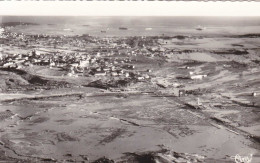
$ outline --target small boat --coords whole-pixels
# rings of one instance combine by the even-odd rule
[[[127,30],[129,28],[123,27],[119,27],[119,30]]]
[[[152,30],[152,28],[145,28],[145,30]]]
[[[106,33],[106,31],[105,30],[101,30],[101,33]]]
[[[203,30],[207,28],[201,26],[197,26],[196,29],[197,30]]]

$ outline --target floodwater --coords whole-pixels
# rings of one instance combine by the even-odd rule
[[[72,158],[79,161],[82,160],[81,154],[92,160],[105,156],[116,160],[123,156],[125,152],[137,152],[154,151],[158,150],[162,147],[175,152],[194,153],[205,156],[209,158],[230,160],[229,157],[238,154],[245,155],[254,154],[259,154],[257,150],[249,146],[253,143],[240,135],[230,132],[224,128],[217,128],[208,124],[206,120],[197,117],[181,107],[173,100],[166,100],[160,97],[151,97],[148,95],[137,95],[126,98],[110,97],[87,97],[83,99],[71,101],[71,99],[67,99],[60,98],[48,100],[26,101],[7,103],[1,106],[1,110],[8,110],[20,117],[31,117],[23,120],[14,117],[5,121],[5,123],[13,124],[12,127],[8,126],[3,126],[4,133],[1,136],[1,140],[5,145],[10,147],[22,156],[31,156],[43,158],[54,158],[61,161],[67,159],[67,154],[72,155]]]

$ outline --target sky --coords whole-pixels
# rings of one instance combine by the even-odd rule
[[[51,15],[56,16],[120,16],[260,16],[260,2],[193,2],[179,2],[155,1],[131,1],[133,2],[126,1],[122,2],[122,1],[75,1],[77,2],[69,1],[0,1],[0,15],[9,15],[24,16],[28,15],[41,16]]]

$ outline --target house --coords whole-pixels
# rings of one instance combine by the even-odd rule
[[[184,89],[180,89],[179,92],[179,97],[184,96],[186,95],[186,91]]]
[[[2,66],[5,68],[16,68],[17,66],[17,64],[13,62],[10,62],[6,63]]]
[[[111,70],[107,67],[104,67],[103,70],[107,72],[107,71]]]
[[[171,43],[171,40],[169,39],[158,39],[158,43],[163,44],[167,44]]]
[[[189,78],[194,79],[201,79],[205,77],[207,77],[207,75],[194,75]]]
[[[4,32],[4,28],[0,28],[0,35]]]
[[[111,72],[111,75],[114,76],[118,76],[118,73],[116,72]]]
[[[134,65],[125,65],[123,66],[122,67],[122,68],[127,69],[133,70],[135,67]]]
[[[82,67],[87,67],[89,64],[89,60],[83,60],[85,61],[80,61],[80,62],[79,66]]]
[[[138,80],[144,80],[144,77],[142,76],[137,77]]]
[[[128,72],[126,74],[125,72],[125,77],[128,78],[130,76]]]
[[[50,67],[55,67],[56,65],[56,63],[52,61],[50,61]]]
[[[150,77],[150,76],[146,74],[143,76],[145,79],[149,79]]]
[[[116,70],[115,66],[114,66],[110,67],[111,72],[112,71],[115,71]]]
[[[106,72],[104,71],[96,71],[94,75],[97,76],[105,76],[106,74]]]
[[[192,75],[195,73],[191,71],[190,70],[189,74]]]

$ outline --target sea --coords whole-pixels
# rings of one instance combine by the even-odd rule
[[[79,35],[88,34],[92,36],[104,37],[133,36],[158,36],[163,35],[167,36],[182,35],[233,35],[255,33],[260,33],[260,17],[184,17],[180,16],[158,17],[126,17],[128,16],[123,17],[117,16],[111,17],[105,16],[101,17],[89,16],[0,16],[0,22],[4,23],[7,22],[36,23],[38,25],[19,25],[9,29],[12,31],[27,34],[37,34],[60,35]]]

